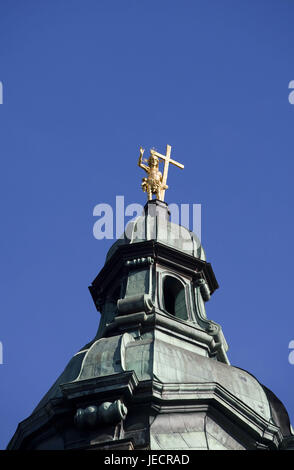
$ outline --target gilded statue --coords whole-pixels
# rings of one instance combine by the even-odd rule
[[[166,184],[168,171],[169,163],[171,163],[180,168],[183,169],[185,166],[175,161],[170,158],[171,150],[171,146],[167,145],[166,155],[162,155],[153,149],[150,150],[150,156],[148,160],[144,159],[147,164],[146,166],[143,162],[144,149],[140,146],[140,154],[138,162],[138,166],[142,168],[149,176],[143,178],[141,186],[144,192],[147,192],[147,196],[148,200],[152,200],[154,193],[157,199],[164,201],[165,194],[165,190],[168,189],[168,185]],[[159,169],[159,164],[160,160],[164,161],[164,168],[163,175]]]

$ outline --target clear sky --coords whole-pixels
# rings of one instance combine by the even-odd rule
[[[292,0],[17,0],[0,0],[0,80],[3,86],[3,102],[0,106],[1,195],[0,272],[1,297],[0,338],[3,348],[3,363],[0,367],[0,447],[5,448],[20,421],[28,416],[77,350],[94,337],[100,320],[87,288],[103,265],[111,240],[96,240],[93,235],[93,208],[98,202],[114,205],[116,195],[124,195],[126,203],[145,203],[145,196],[140,188],[142,172],[137,165],[140,145],[164,152],[166,144],[172,145],[172,156],[186,166],[184,170],[170,169],[166,202],[202,204],[202,241],[220,286],[207,305],[207,317],[220,323],[230,347],[228,353],[231,363],[252,373],[283,401],[294,424],[294,366],[289,363],[289,343],[294,337],[293,302],[294,227],[293,218],[293,149],[294,107],[288,100],[288,84],[294,77],[294,4]]]

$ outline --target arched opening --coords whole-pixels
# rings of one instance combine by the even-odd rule
[[[170,314],[176,317],[184,320],[188,319],[187,309],[185,295],[185,290],[183,284],[177,279],[171,276],[165,276],[163,284],[163,294],[165,310]]]

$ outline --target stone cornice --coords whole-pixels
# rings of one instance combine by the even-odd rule
[[[67,416],[72,415],[77,406],[100,402],[105,399],[112,400],[122,396],[127,404],[139,405],[143,403],[148,404],[154,411],[162,413],[177,413],[207,411],[211,412],[215,410],[225,419],[230,421],[255,441],[265,444],[268,448],[276,449],[282,446],[283,437],[279,428],[265,419],[225,388],[216,382],[204,383],[162,383],[155,380],[139,381],[134,371],[129,371],[122,373],[80,381],[76,381],[61,385],[64,399],[52,400],[44,407],[19,424],[13,439],[9,444],[8,449],[22,448],[26,441],[30,440],[40,433],[45,432],[49,425],[58,426],[58,420],[62,420]]]
[[[139,242],[131,244],[119,246],[110,259],[106,263],[89,288],[91,294],[95,303],[113,280],[118,278],[125,267],[127,262],[137,258],[152,258],[155,262],[171,268],[175,268],[180,273],[193,277],[197,277],[197,273],[201,272],[208,284],[211,294],[219,287],[210,263],[206,262],[186,253],[156,241],[151,240],[149,241]]]
[[[264,440],[278,449],[283,439],[282,433],[278,427],[267,421],[255,411],[221,385],[215,382],[207,383],[163,384],[155,380],[152,383],[153,391],[153,395],[156,404],[154,406],[160,413],[199,411],[199,407],[204,407],[204,410],[209,405],[221,410],[227,416],[237,423],[256,439]]]

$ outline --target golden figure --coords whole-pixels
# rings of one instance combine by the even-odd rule
[[[144,149],[140,146],[140,154],[138,162],[138,166],[139,166],[147,172],[148,176],[142,179],[142,184],[141,184],[143,191],[147,193],[148,200],[152,200],[153,193],[155,194],[157,199],[164,201],[165,191],[168,187],[166,183],[169,165],[171,163],[180,168],[183,169],[185,166],[175,161],[170,158],[171,150],[171,146],[167,145],[166,155],[161,154],[152,149],[150,152],[150,156],[148,160],[144,160],[149,164],[147,165],[143,164],[143,159]],[[159,162],[160,160],[164,161],[164,167],[163,176],[159,169]]]
[[[162,186],[162,174],[159,170],[159,158],[151,153],[148,160],[144,160],[148,162],[148,166],[142,163],[143,159],[144,149],[140,146],[140,155],[138,165],[147,172],[148,176],[142,179],[142,183],[141,185],[144,192],[147,192],[148,200],[152,200],[152,195],[155,194],[157,199],[160,199]],[[165,185],[165,189],[167,189],[167,185]]]

